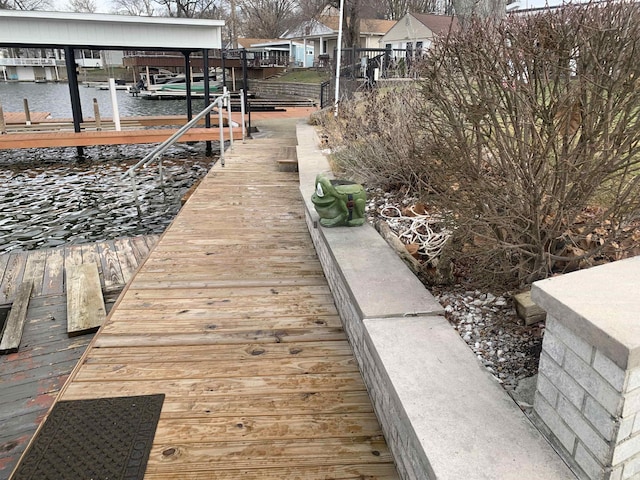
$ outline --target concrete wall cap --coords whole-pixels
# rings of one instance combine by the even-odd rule
[[[425,318],[402,318],[368,319],[363,321],[368,341],[374,348],[376,362],[380,362],[403,409],[428,458],[429,463],[437,478],[452,479],[548,480],[575,479],[574,475],[500,386],[479,363],[464,342],[443,317]]]
[[[633,368],[640,365],[640,256],[534,282],[531,292],[532,299],[558,321],[609,357],[622,369]]]

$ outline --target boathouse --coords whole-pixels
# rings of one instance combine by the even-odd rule
[[[76,50],[134,50],[159,51],[174,50],[184,55],[185,71],[189,73],[190,55],[195,52],[202,52],[204,57],[208,58],[208,50],[222,48],[221,34],[224,20],[150,17],[76,13],[0,10],[0,46],[19,48],[50,48],[63,50],[70,92],[75,131],[80,133],[83,116],[79,98],[77,72],[75,54]]]

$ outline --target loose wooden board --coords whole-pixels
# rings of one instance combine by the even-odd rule
[[[74,265],[67,269],[67,283],[66,287],[67,295],[67,315],[68,335],[73,336],[97,330],[102,324],[106,317],[106,313],[97,266],[93,264]]]
[[[6,321],[5,327],[1,333],[0,350],[0,354],[17,352],[20,344],[26,318],[29,301],[33,285],[33,281],[29,280],[22,283],[17,287],[14,301],[8,317]]]

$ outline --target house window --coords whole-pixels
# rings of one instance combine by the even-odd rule
[[[423,43],[422,41],[418,41],[417,43],[416,41],[416,56],[421,56],[423,52]]]

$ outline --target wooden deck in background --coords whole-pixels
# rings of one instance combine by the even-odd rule
[[[160,393],[166,396],[147,468],[146,479],[260,480],[275,479],[398,479],[397,474],[354,359],[305,224],[297,174],[278,172],[276,159],[287,139],[267,138],[236,145],[236,152],[227,157],[226,167],[215,166],[198,187],[126,289],[58,397],[63,400]]]
[[[115,131],[112,119],[106,118],[102,120],[102,130],[96,130],[95,122],[92,118],[83,123],[83,131],[75,133],[71,119],[57,119],[45,118],[48,114],[41,112],[32,112],[32,126],[24,125],[24,114],[17,112],[4,112],[8,133],[0,135],[0,150],[13,149],[58,147],[75,147],[104,145],[162,143],[187,122],[186,116],[130,117],[121,119],[122,131]],[[212,128],[208,129],[200,127],[191,129],[180,138],[178,142],[212,141],[217,142],[220,138],[217,113],[211,117]],[[255,112],[251,114],[253,119],[268,118],[287,118],[293,115],[298,116],[309,114],[317,109],[313,107],[289,107],[286,111],[274,112]],[[233,127],[233,139],[237,140],[242,138],[241,127]],[[232,121],[241,125],[242,117],[240,113],[232,112]],[[231,138],[231,128],[223,128],[225,142]],[[224,111],[223,125],[228,125],[228,114]],[[147,128],[150,127],[165,127],[170,125],[177,128]],[[203,119],[200,125],[205,125]],[[245,122],[249,117],[245,116]]]
[[[127,130],[117,131],[113,130],[85,131],[78,133],[71,131],[15,133],[0,135],[0,150],[7,149],[67,147],[102,145],[161,143],[166,140],[179,129],[171,128],[169,129]],[[178,142],[209,141],[219,141],[220,136],[218,127],[207,128],[192,128],[179,138]],[[242,134],[239,127],[233,130],[234,139],[240,139]],[[224,128],[224,140],[230,140],[230,132],[229,128]]]
[[[106,242],[0,255],[0,305],[12,303],[16,288],[24,279],[33,278],[34,288],[27,312],[26,324],[18,352],[0,356],[0,480],[6,480],[66,380],[92,338],[92,334],[68,338],[67,329],[65,283],[65,268],[80,262],[94,262],[98,267],[107,310],[111,308],[124,285],[157,241],[158,235],[123,239]]]

